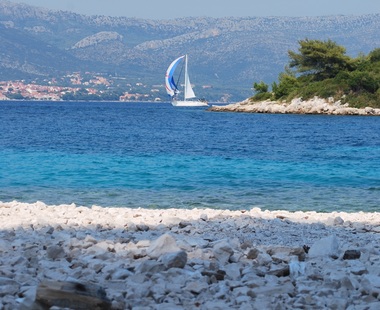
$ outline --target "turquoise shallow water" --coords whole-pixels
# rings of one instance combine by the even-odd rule
[[[246,209],[254,207],[269,209],[332,211],[380,211],[380,117],[357,117],[215,113],[196,108],[175,108],[168,104],[138,103],[117,103],[1,102],[0,107],[0,201],[17,200],[27,202],[43,201],[48,204],[74,203],[89,206],[94,204],[106,206],[157,208],[189,208]]]

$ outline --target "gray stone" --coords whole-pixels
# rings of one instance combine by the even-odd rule
[[[368,271],[366,267],[364,266],[354,266],[349,269],[351,273],[355,275],[359,275],[368,274]]]
[[[294,286],[291,282],[287,282],[281,285],[269,285],[262,287],[258,287],[252,290],[257,295],[262,295],[271,296],[283,294],[294,294],[294,290],[295,290]]]
[[[9,242],[8,242],[4,240],[0,239],[0,253],[4,252],[8,252],[10,250],[10,246]]]
[[[203,306],[202,304],[202,309],[209,310],[225,310],[230,308],[226,303],[225,301],[221,301],[215,300],[217,301],[211,300],[209,301],[207,301]]]
[[[181,228],[184,228],[188,226],[191,226],[191,223],[186,221],[180,221],[178,225],[180,229]]]
[[[154,260],[147,260],[145,261],[144,261],[138,265],[135,271],[137,273],[150,273],[154,274],[165,270],[167,269],[163,264]]]
[[[270,270],[268,272],[269,275],[274,275],[278,277],[286,277],[290,275],[290,270],[289,265],[272,265]]]
[[[47,257],[53,260],[59,259],[65,257],[65,253],[64,249],[61,246],[55,245],[48,247],[46,251]]]
[[[149,230],[149,226],[143,224],[140,224],[136,225],[137,232],[138,231],[147,231]]]
[[[346,276],[344,276],[341,280],[341,284],[342,288],[346,288],[348,290],[354,290],[355,288],[350,278]]]
[[[19,283],[12,279],[4,277],[0,277],[0,297],[4,297],[8,295],[14,295],[19,291],[20,285]]]
[[[191,292],[191,293],[195,294],[199,294],[204,291],[208,289],[208,287],[207,283],[203,282],[195,281],[191,281],[193,282],[189,282],[184,289]]]
[[[344,220],[340,217],[335,217],[337,218],[334,218],[333,224],[336,226],[342,225],[344,224]]]
[[[206,221],[208,220],[208,215],[206,214],[201,214],[200,217],[201,220]]]
[[[343,256],[343,259],[346,260],[350,260],[359,259],[361,255],[361,252],[358,250],[346,250]]]
[[[260,253],[258,249],[254,248],[255,249],[249,249],[248,253],[247,254],[247,258],[250,259],[256,259],[259,254]]]
[[[160,257],[160,261],[168,268],[184,268],[187,262],[187,253],[184,251],[177,251],[179,252],[169,253],[165,254]]]

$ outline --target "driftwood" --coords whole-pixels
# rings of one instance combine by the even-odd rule
[[[78,310],[86,310],[90,309],[95,310],[106,310],[111,309],[111,302],[107,299],[105,290],[97,285],[85,283],[87,284],[72,282],[45,281],[40,284],[37,290],[34,310],[35,309],[49,309],[53,306]]]

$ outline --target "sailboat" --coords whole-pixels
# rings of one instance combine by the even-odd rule
[[[188,100],[196,97],[191,85],[188,73],[188,55],[183,55],[174,60],[169,66],[166,72],[165,78],[165,82],[166,90],[168,94],[171,98],[171,102],[173,106],[189,106],[193,107],[198,106],[208,106],[208,103],[202,100]],[[184,74],[185,78],[184,83],[184,100],[178,100],[178,96],[180,92],[174,79],[174,73],[179,63],[184,62],[184,67],[185,71]]]

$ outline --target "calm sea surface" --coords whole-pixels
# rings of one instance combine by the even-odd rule
[[[272,210],[360,211],[380,211],[380,117],[246,114],[208,112],[203,108],[174,108],[168,103],[161,103],[69,102],[0,102],[0,201],[44,202],[48,204],[67,204],[154,208],[187,208],[246,209],[256,207]]]

